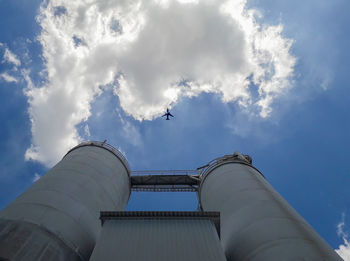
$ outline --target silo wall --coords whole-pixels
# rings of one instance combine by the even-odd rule
[[[258,170],[251,165],[250,157],[245,157],[238,153],[224,157],[209,166],[203,173],[199,193],[200,202],[204,211],[221,211],[221,241],[228,261],[266,261],[301,260],[324,261],[342,260],[334,251],[312,228],[272,187]]]
[[[0,212],[0,259],[21,260],[88,260],[93,249],[101,228],[99,217],[100,211],[105,209],[119,211],[124,209],[128,201],[130,193],[130,172],[128,164],[122,155],[110,145],[99,142],[88,142],[79,145],[68,152],[66,156],[46,174],[15,200],[10,205]],[[32,249],[30,256],[27,249]]]

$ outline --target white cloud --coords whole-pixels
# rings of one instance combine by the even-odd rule
[[[37,173],[35,173],[32,180],[33,183],[40,179],[42,177]]]
[[[322,76],[325,78],[322,79],[321,86],[322,90],[326,91],[329,87],[332,82],[333,78],[330,74],[331,73],[328,73]]]
[[[121,114],[117,109],[116,111],[117,113],[119,118],[122,125],[122,130],[121,134],[125,139],[127,141],[134,146],[138,146],[142,145],[142,140],[141,135],[139,131],[131,122],[126,119],[123,118]],[[123,154],[125,155],[125,151]]]
[[[90,131],[88,124],[86,124],[84,128],[84,132],[87,137],[90,137],[91,136]]]
[[[5,81],[10,83],[12,82],[17,83],[18,81],[16,78],[10,75],[6,72],[0,74],[0,79],[6,80]]]
[[[345,261],[350,261],[350,245],[348,241],[344,239],[344,244],[341,244],[338,249],[335,250],[341,258]]]
[[[271,111],[271,103],[289,87],[296,59],[289,53],[292,41],[282,36],[283,25],[271,26],[256,23],[254,16],[257,12],[246,8],[246,0],[216,1],[212,0],[194,1],[156,0],[152,1],[124,0],[84,1],[52,0],[41,8],[38,20],[42,28],[39,40],[43,48],[43,56],[46,62],[47,84],[39,87],[28,87],[26,92],[30,106],[29,111],[32,123],[32,146],[27,150],[26,158],[40,161],[51,166],[71,147],[75,145],[81,140],[76,129],[78,124],[87,120],[90,115],[90,105],[94,98],[102,92],[101,86],[115,83],[114,92],[119,98],[121,106],[126,113],[139,120],[150,120],[160,115],[166,107],[172,107],[182,96],[193,97],[203,92],[220,94],[224,102],[236,102],[247,109],[251,106],[260,108],[260,116],[267,117]],[[253,83],[258,86],[258,99],[254,100],[248,86]],[[125,122],[126,128],[133,129]]]
[[[338,249],[334,250],[346,261],[350,261],[350,243],[348,238],[348,234],[345,231],[345,215],[343,212],[342,216],[342,220],[337,226],[337,232],[338,236],[342,238],[344,242],[344,243],[339,246]]]
[[[14,53],[13,53],[7,48],[5,48],[4,56],[3,57],[5,62],[11,63],[15,65],[16,66],[20,66],[21,64],[21,62]]]
[[[2,63],[7,63],[16,65],[10,70],[5,71],[1,73],[0,74],[0,80],[3,80],[9,83],[17,83],[18,81],[18,79],[12,75],[9,74],[9,72],[15,73],[18,69],[17,67],[21,65],[21,63],[17,56],[8,49],[5,44],[0,42],[0,48],[4,50],[3,59],[2,58]]]

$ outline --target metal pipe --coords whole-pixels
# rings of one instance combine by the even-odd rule
[[[342,260],[335,252],[289,204],[277,193],[258,170],[251,165],[251,158],[236,152],[232,155],[220,158],[205,167],[201,175],[202,180],[199,190],[200,205],[204,211],[221,211],[221,241],[228,261],[238,261],[293,260],[323,260],[327,261]]]

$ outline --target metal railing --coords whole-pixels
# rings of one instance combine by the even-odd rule
[[[87,146],[94,146],[101,147],[109,151],[118,157],[127,170],[129,175],[130,175],[131,171],[130,167],[125,155],[117,149],[112,146],[104,141],[103,142],[99,141],[86,141],[88,142],[83,142],[69,150],[65,156],[64,157],[70,153],[72,151],[80,147]]]
[[[171,192],[184,192],[182,191],[190,192],[196,192],[199,184],[199,172],[196,170],[143,170],[141,171],[131,171],[131,187],[132,191],[136,191]]]
[[[235,152],[234,154],[230,155],[225,155],[221,157],[219,157],[211,161],[207,164],[201,167],[197,168],[197,171],[199,171],[199,179],[202,180],[206,177],[206,175],[212,171],[215,168],[223,163],[230,162],[234,162],[244,164],[249,166],[256,170],[258,172],[265,178],[265,176],[256,168],[252,165],[252,158],[248,155]]]
[[[198,190],[198,186],[194,186],[178,185],[149,185],[147,186],[132,186],[131,189],[134,192],[197,192]]]
[[[200,175],[199,173],[201,179],[206,176],[206,174],[210,172],[213,168],[220,164],[224,162],[235,161],[237,161],[245,163],[250,165],[251,163],[251,159],[248,155],[244,155],[236,153],[232,154],[234,155],[225,155],[221,157],[219,157],[211,161],[207,164],[201,167],[197,168],[198,171],[200,171]]]
[[[135,176],[144,175],[198,175],[201,173],[197,170],[139,170],[135,171],[131,171],[131,175]]]
[[[68,152],[65,156],[77,148],[85,146],[95,146],[104,148],[114,154],[122,163],[125,167],[131,179],[131,189],[134,191],[197,191],[200,184],[206,176],[210,172],[219,165],[228,162],[234,162],[244,164],[250,166],[255,169],[264,177],[263,174],[252,165],[252,160],[250,156],[241,154],[237,152],[231,155],[226,155],[217,158],[211,161],[207,164],[194,170],[143,170],[131,171],[129,164],[124,154],[105,141],[102,142],[98,141],[90,141],[81,143],[70,150]]]

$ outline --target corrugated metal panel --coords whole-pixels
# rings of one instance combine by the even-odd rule
[[[101,211],[100,216],[102,226],[106,220],[127,219],[169,219],[202,219],[209,220],[213,223],[215,227],[219,237],[220,237],[220,212],[216,212],[214,211],[210,212],[206,211]]]
[[[233,158],[218,163],[210,168],[204,176],[200,189],[200,199],[203,210],[208,211],[220,211],[221,217],[221,239],[228,261],[234,261],[297,260],[328,261],[342,260],[335,252],[289,204],[279,195],[257,170],[245,162],[237,161]]]
[[[135,219],[105,220],[100,237],[93,252],[90,260],[94,261],[98,261],[102,260],[106,261],[111,260],[126,261],[155,261],[160,260],[165,261],[198,261],[222,261],[226,260],[224,253],[214,226],[210,220],[202,219],[192,219]]]

